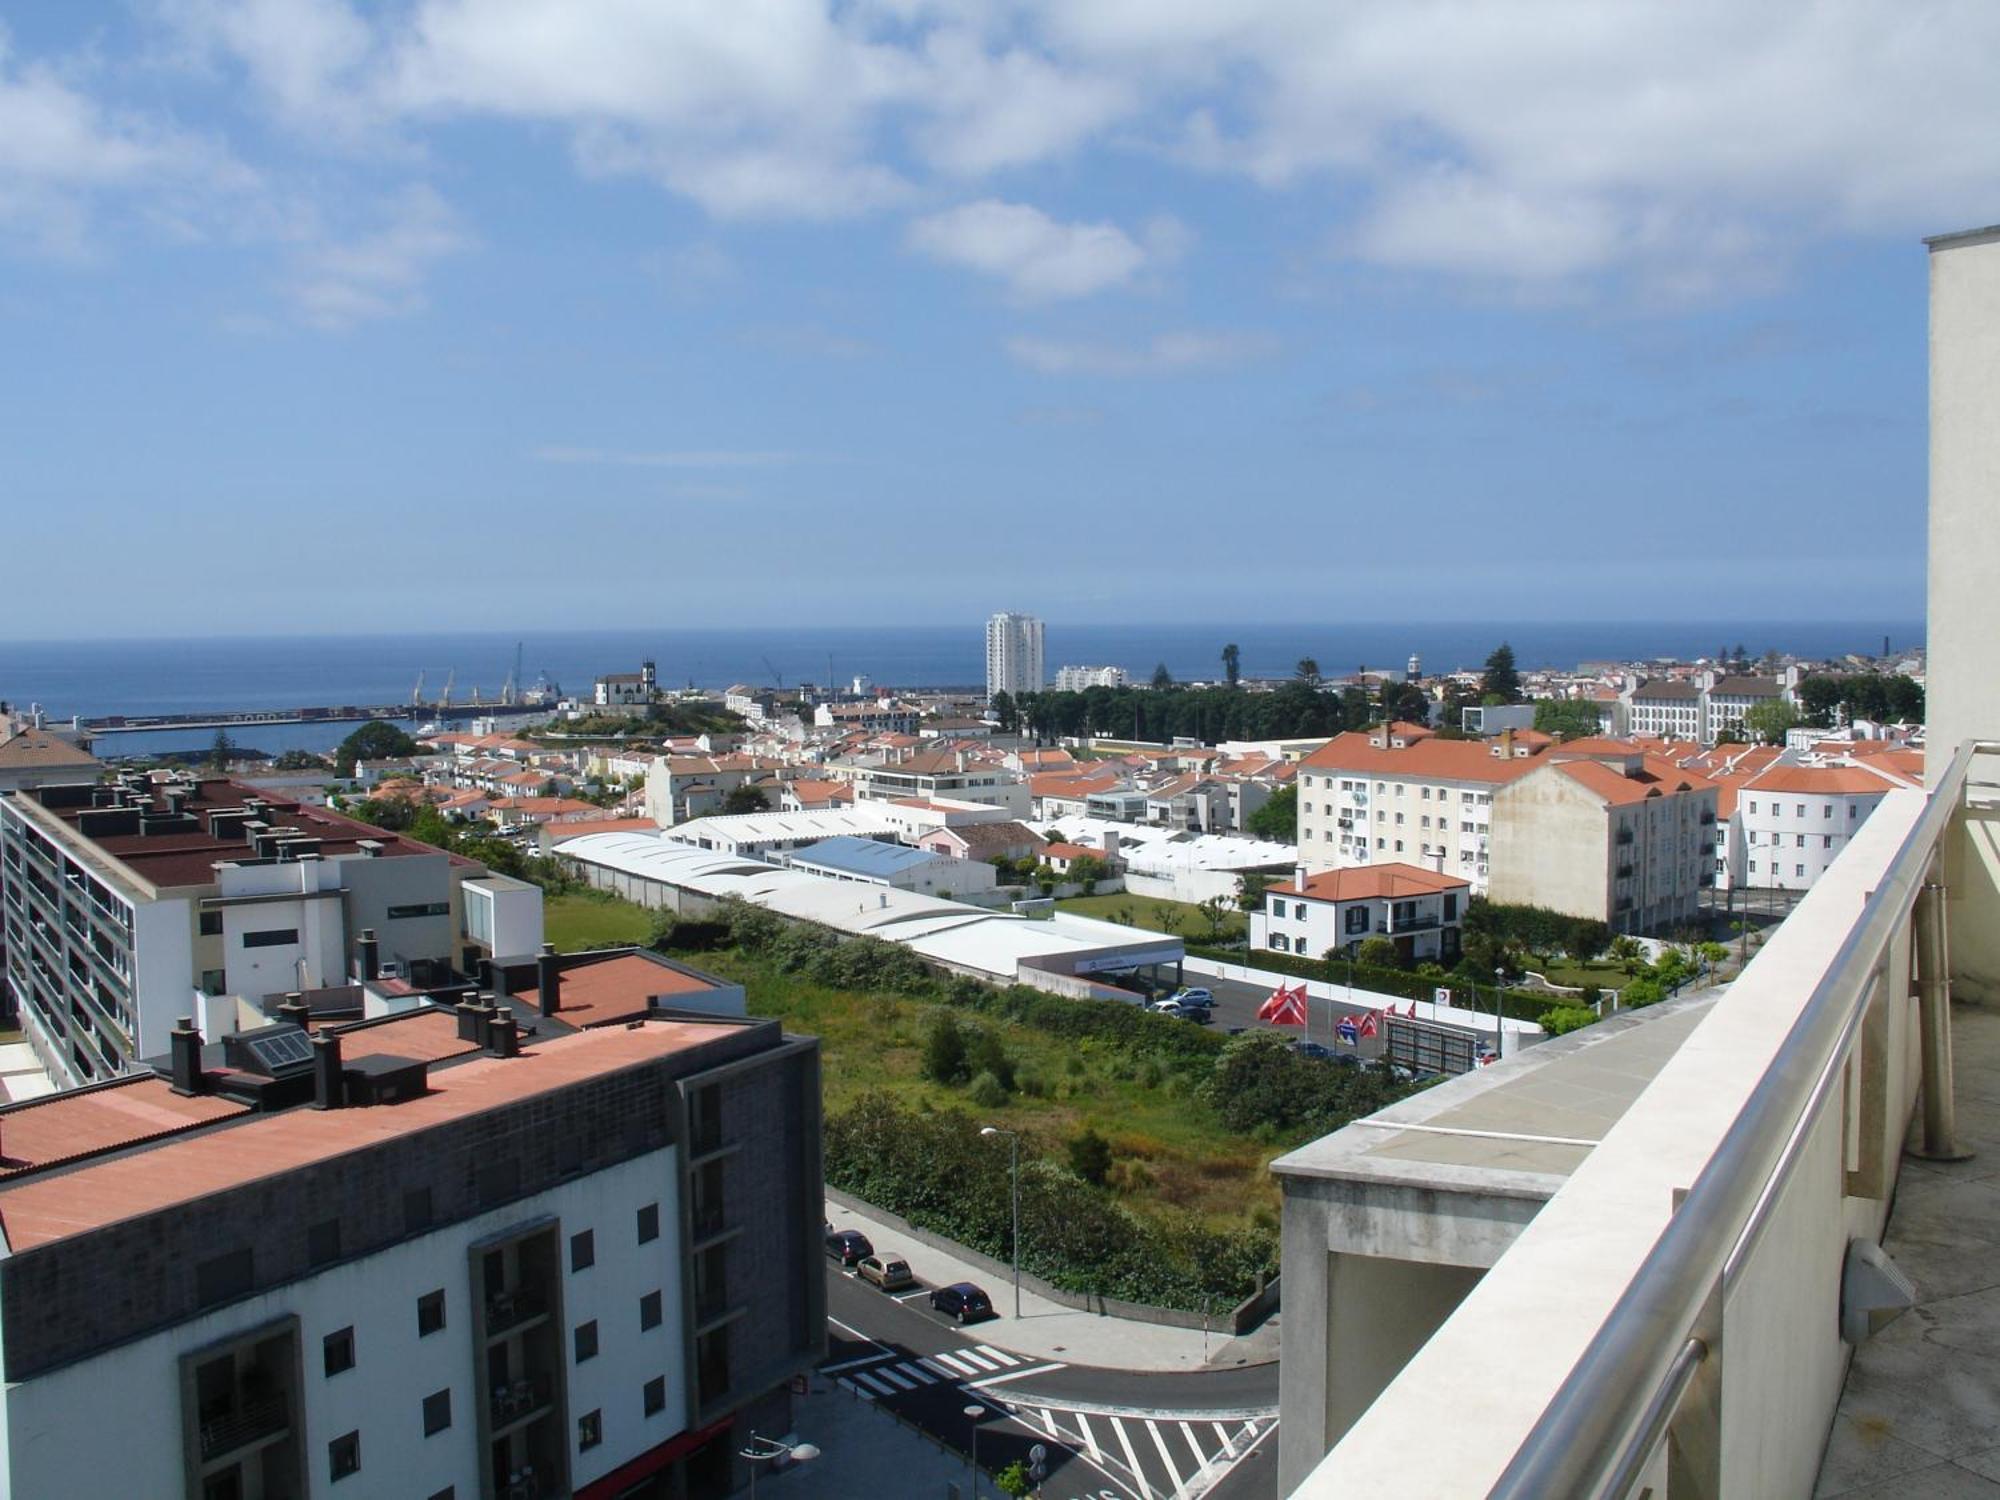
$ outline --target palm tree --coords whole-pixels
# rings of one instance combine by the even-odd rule
[[[1310,686],[1317,687],[1322,679],[1319,665],[1315,659],[1309,656],[1299,659],[1294,670],[1296,677]]]

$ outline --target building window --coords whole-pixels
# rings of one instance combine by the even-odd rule
[[[602,1439],[601,1410],[592,1410],[578,1418],[578,1450],[588,1450],[598,1445]]]
[[[360,1472],[360,1447],[358,1430],[350,1432],[334,1439],[328,1444],[330,1480],[337,1482]]]
[[[598,1327],[595,1320],[591,1320],[577,1326],[573,1333],[573,1349],[575,1362],[580,1364],[589,1360],[597,1355],[599,1346]]]
[[[424,1435],[428,1438],[451,1427],[451,1394],[448,1388],[433,1393],[425,1398],[422,1404]]]
[[[386,914],[389,919],[399,919],[449,915],[449,905],[446,901],[388,906]]]
[[[1833,842],[1833,836],[1829,835],[1823,835],[1823,848],[1831,849]]]
[[[570,1242],[571,1272],[575,1273],[590,1268],[594,1263],[594,1231],[585,1230],[572,1235]]]
[[[286,946],[295,946],[298,942],[298,928],[274,929],[246,932],[241,936],[241,947],[248,948]]]
[[[1286,903],[1282,900],[1273,898],[1271,914],[1273,918],[1282,919],[1286,917]]]
[[[202,911],[199,916],[199,933],[203,936],[221,936],[223,931],[223,919],[220,911]]]
[[[226,983],[225,970],[203,970],[201,982],[202,992],[211,996],[223,994]]]
[[[1795,865],[1795,877],[1803,878],[1805,874],[1805,868],[1803,864]]]
[[[325,1219],[309,1226],[307,1230],[307,1256],[308,1264],[315,1267],[327,1264],[339,1258],[341,1241],[339,1219]]]
[[[1272,934],[1269,939],[1269,945],[1273,951],[1282,952],[1290,952],[1289,940],[1284,934]]]
[[[325,1377],[332,1377],[353,1368],[356,1362],[354,1328],[347,1326],[327,1335],[323,1338],[323,1368]]]
[[[659,1207],[657,1203],[643,1205],[637,1212],[637,1241],[642,1244],[650,1242],[658,1238],[660,1230]]]
[[[1348,933],[1367,933],[1370,923],[1370,912],[1368,907],[1358,905],[1347,908],[1343,918],[1343,930]]]
[[[659,1326],[662,1320],[662,1295],[657,1289],[642,1296],[640,1303],[640,1322],[642,1331],[650,1330]]]
[[[446,1313],[445,1294],[441,1288],[419,1296],[417,1303],[417,1324],[420,1337],[426,1337],[444,1329],[446,1325]]]
[[[644,1415],[650,1417],[663,1411],[666,1403],[665,1381],[663,1376],[657,1376],[645,1383],[643,1390]]]

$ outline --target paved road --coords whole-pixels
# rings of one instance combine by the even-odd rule
[[[1271,986],[1190,973],[1187,984],[1208,987],[1215,996],[1212,1025],[1221,1031],[1233,1028],[1279,1030],[1296,1039],[1308,1034],[1297,1027],[1275,1027],[1257,1018],[1257,1009],[1271,996]],[[1363,1057],[1377,1056],[1382,1048],[1382,1036],[1361,1040],[1356,1048],[1348,1049],[1336,1041],[1334,1027],[1339,1016],[1358,1013],[1365,1007],[1344,1005],[1325,998],[1309,997],[1310,1039],[1338,1050],[1353,1050]]]
[[[888,1295],[829,1265],[829,1353],[821,1374],[882,1405],[963,1453],[971,1446],[974,1423],[964,1408],[977,1405],[979,1467],[989,1474],[1043,1446],[1048,1478],[1041,1491],[1046,1500],[1269,1500],[1275,1496],[1277,1368],[1274,1364],[1196,1373],[1145,1374],[1030,1359],[981,1342],[978,1323],[962,1328],[929,1309],[926,1287]]]

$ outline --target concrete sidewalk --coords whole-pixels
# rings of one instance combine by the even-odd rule
[[[1193,1371],[1267,1362],[1278,1358],[1278,1318],[1274,1315],[1263,1326],[1238,1339],[1224,1332],[1168,1326],[1084,1311],[1048,1299],[1023,1286],[1020,1317],[1015,1318],[1012,1279],[939,1248],[919,1242],[866,1211],[849,1208],[828,1199],[824,1213],[834,1229],[856,1229],[866,1235],[878,1254],[900,1256],[927,1286],[971,1280],[989,1293],[998,1316],[975,1325],[978,1340],[1011,1352],[1044,1360],[1140,1372]]]
[[[807,1395],[793,1397],[793,1429],[787,1439],[811,1443],[820,1450],[820,1457],[781,1469],[766,1467],[757,1477],[756,1492],[780,1500],[869,1500],[889,1496],[919,1497],[923,1500],[967,1500],[973,1493],[969,1460],[875,1403],[861,1400],[830,1381],[814,1375]],[[978,1500],[995,1500],[1001,1493],[989,1475],[981,1474],[977,1490]]]

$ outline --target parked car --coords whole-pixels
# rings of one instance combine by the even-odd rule
[[[1176,1016],[1183,1016],[1184,1008],[1181,1002],[1172,998],[1163,998],[1149,1002],[1145,1008],[1152,1013]]]
[[[824,1239],[825,1254],[844,1267],[854,1267],[861,1259],[874,1255],[873,1246],[865,1235],[856,1230],[840,1230],[827,1233]]]
[[[1331,1059],[1336,1055],[1332,1050],[1321,1043],[1297,1039],[1292,1045],[1294,1050],[1302,1056],[1324,1060]]]
[[[934,1310],[955,1318],[961,1324],[993,1315],[993,1307],[987,1293],[976,1285],[966,1281],[932,1289],[929,1297],[930,1305]]]
[[[1213,1007],[1214,997],[1212,991],[1205,987],[1188,987],[1177,991],[1170,998],[1182,1005],[1207,1009]]]
[[[893,1291],[916,1285],[916,1280],[905,1260],[893,1256],[871,1254],[854,1263],[857,1276],[885,1291]]]

